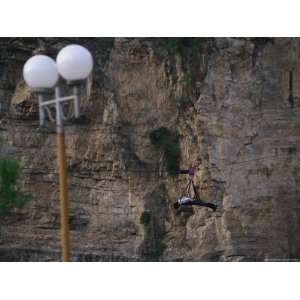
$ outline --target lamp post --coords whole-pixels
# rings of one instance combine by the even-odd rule
[[[85,48],[79,45],[69,45],[62,49],[57,55],[56,62],[51,58],[45,55],[36,55],[30,58],[25,64],[23,70],[23,75],[26,83],[36,92],[38,96],[40,125],[44,125],[46,118],[52,121],[56,122],[57,132],[57,147],[59,178],[60,204],[61,238],[62,248],[62,255],[63,261],[70,261],[69,224],[69,204],[67,186],[67,182],[65,150],[65,139],[63,121],[67,119],[63,111],[63,105],[67,102],[73,101],[74,113],[74,117],[77,118],[80,116],[80,86],[84,83],[91,72],[93,67],[93,60],[89,51]],[[66,80],[68,85],[72,86],[73,93],[68,96],[62,96],[60,88],[57,84],[59,76]],[[51,100],[46,100],[45,95],[54,90],[54,98]],[[55,117],[54,119],[49,108],[55,108]]]

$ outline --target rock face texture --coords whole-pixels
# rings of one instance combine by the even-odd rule
[[[56,133],[54,124],[39,128],[36,99],[22,81],[22,68],[25,61],[35,53],[43,53],[54,57],[65,44],[76,43],[84,45],[92,52],[95,62],[95,69],[83,94],[82,109],[84,115],[80,121],[69,121],[66,126],[69,184],[72,260],[79,261],[257,261],[300,258],[300,165],[300,39],[286,38],[76,38],[1,38],[0,43],[0,92],[1,110],[0,115],[1,155],[15,155],[21,161],[23,169],[22,186],[33,194],[33,200],[28,205],[1,220],[0,261],[48,261],[60,259],[58,182],[56,162]],[[169,172],[168,165],[174,163],[173,158],[151,142],[150,134],[162,128],[177,136],[173,146],[180,150],[179,167],[194,166],[195,172],[194,181],[202,197],[218,205],[216,214],[207,208],[195,207],[187,210],[175,211],[172,203],[182,194],[188,179],[185,175],[175,176]],[[165,146],[163,135],[160,141]]]

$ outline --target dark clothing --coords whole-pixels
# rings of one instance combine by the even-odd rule
[[[217,207],[218,206],[212,203],[209,203],[199,199],[195,199],[188,197],[182,196],[184,197],[179,198],[178,201],[179,205],[185,206],[189,206],[194,205],[207,207],[215,211],[216,211]]]
[[[194,176],[195,172],[194,168],[190,168],[188,169],[180,169],[179,172],[181,174],[187,174],[191,176]]]
[[[183,204],[180,204],[184,206],[187,205],[194,205],[207,207],[214,210],[215,211],[217,207],[215,204],[205,202],[201,200],[196,199],[192,199],[194,200],[187,202]]]

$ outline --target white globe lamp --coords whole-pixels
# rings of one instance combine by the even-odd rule
[[[57,82],[59,77],[55,61],[51,58],[45,55],[35,55],[28,60],[25,64],[23,70],[23,76],[25,81],[31,88],[36,89],[44,89],[53,88]]]
[[[93,66],[93,61],[91,53],[85,48],[79,45],[70,45],[63,48],[58,54],[56,59],[58,71],[63,78],[69,82],[83,81],[88,77],[92,70]]]

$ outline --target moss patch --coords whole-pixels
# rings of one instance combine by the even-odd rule
[[[145,210],[142,214],[140,220],[144,227],[144,240],[140,248],[141,256],[144,261],[160,261],[162,255],[167,247],[167,246],[164,240],[165,234],[165,221],[167,217],[168,213],[167,208],[168,210],[167,199],[166,201],[167,195],[165,184],[161,184],[151,193],[147,197],[146,205]]]
[[[0,158],[0,216],[2,217],[8,214],[12,209],[17,208],[22,208],[31,198],[31,194],[27,192],[23,192],[18,185],[18,180],[21,174],[21,167],[19,161],[13,158],[8,157],[4,158]]]
[[[164,156],[164,160],[167,171],[169,175],[173,176],[177,175],[179,167],[180,157],[179,137],[177,131],[172,131],[165,127],[161,127],[149,133],[150,140],[152,144],[157,150],[162,152]]]
[[[144,226],[149,225],[151,218],[151,213],[147,211],[144,211],[141,216],[140,219],[140,224],[144,225],[146,225]]]

